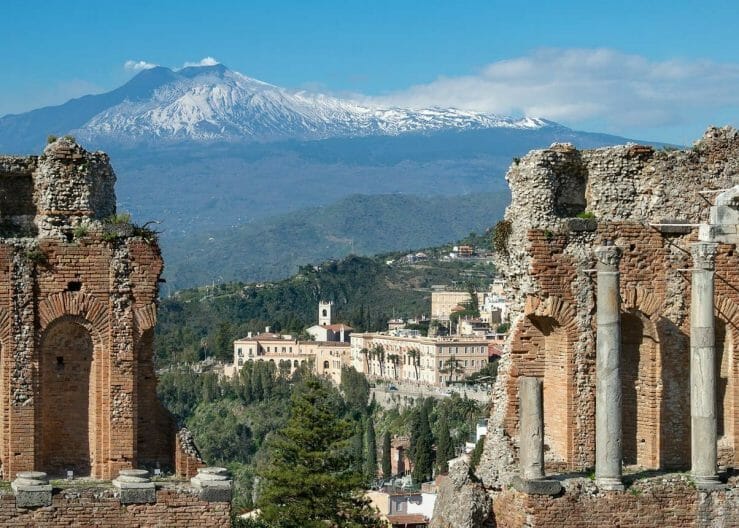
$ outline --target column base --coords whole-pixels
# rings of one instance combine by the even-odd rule
[[[696,486],[699,490],[714,490],[723,488],[725,486],[719,479],[718,475],[700,476],[692,475],[692,477]]]
[[[511,480],[511,485],[518,491],[533,495],[546,495],[553,496],[559,494],[562,489],[561,483],[555,480],[541,479],[532,480],[521,478],[520,476],[516,476]]]
[[[625,487],[621,479],[616,477],[596,477],[595,482],[599,490],[608,491],[624,491]]]

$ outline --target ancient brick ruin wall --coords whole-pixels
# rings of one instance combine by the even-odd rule
[[[634,527],[676,527],[687,528],[711,526],[739,526],[739,495],[735,481],[725,490],[706,492],[698,491],[685,475],[672,475],[666,478],[660,477],[635,481],[626,493],[598,494],[593,482],[586,479],[573,479],[565,482],[567,489],[563,496],[555,497],[531,495],[510,489],[498,493],[493,504],[497,528],[546,528],[565,525],[569,528],[599,528],[609,526]]]
[[[58,475],[68,469],[106,479],[115,477],[120,469],[158,464],[166,468],[181,459],[182,474],[190,477],[201,462],[195,451],[175,453],[175,424],[157,399],[152,354],[159,279],[163,264],[156,241],[123,222],[113,226],[105,220],[115,213],[114,174],[104,153],[89,153],[71,141],[63,139],[49,145],[41,157],[0,157],[0,395],[0,456],[4,478],[11,479],[18,471],[39,470]]]
[[[13,494],[7,493],[0,494],[0,527],[57,527],[80,526],[102,526],[114,528],[174,526],[212,528],[226,528],[231,526],[229,502],[208,502],[203,500],[191,489],[166,488],[157,490],[155,504],[131,504],[123,505],[112,489],[102,488],[61,490],[54,493],[51,506],[40,508],[18,508]]]
[[[568,145],[553,145],[549,150],[533,151],[511,167],[507,175],[513,198],[505,216],[512,226],[507,255],[499,255],[497,265],[508,281],[517,313],[494,391],[494,407],[486,450],[478,473],[490,489],[503,488],[515,472],[518,419],[517,380],[522,374],[544,378],[546,457],[549,471],[586,469],[594,466],[595,410],[595,306],[594,247],[609,241],[622,248],[621,273],[624,415],[624,455],[627,462],[647,468],[686,468],[690,460],[690,420],[688,372],[690,277],[684,270],[692,267],[688,244],[696,240],[696,230],[651,227],[652,223],[706,223],[710,202],[714,196],[700,191],[724,189],[739,183],[739,135],[734,129],[712,129],[689,151],[663,151],[632,145],[581,152]],[[721,244],[717,256],[716,315],[721,336],[717,334],[721,373],[719,400],[721,463],[732,466],[738,462],[736,440],[739,390],[736,346],[739,321],[739,263],[733,246]],[[591,212],[595,219],[575,218],[578,213]]]

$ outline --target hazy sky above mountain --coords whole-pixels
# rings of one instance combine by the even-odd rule
[[[437,105],[548,118],[576,128],[686,144],[697,138],[709,124],[739,126],[739,5],[735,0],[717,1],[524,2],[469,0],[464,2],[414,1],[218,1],[34,2],[11,0],[2,3],[4,24],[0,37],[0,72],[0,116],[63,102],[72,97],[111,90],[151,63],[176,68],[209,56],[242,73],[281,86],[307,89],[401,105]]]

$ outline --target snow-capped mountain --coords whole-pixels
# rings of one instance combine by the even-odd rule
[[[108,93],[80,98],[59,106],[40,109],[25,114],[0,117],[0,147],[8,131],[14,140],[18,140],[18,127],[21,133],[45,128],[42,133],[71,133],[80,139],[95,144],[183,141],[267,141],[287,139],[321,139],[337,137],[358,137],[374,135],[397,135],[412,132],[433,132],[447,130],[469,130],[495,128],[536,129],[554,124],[535,118],[513,119],[490,114],[447,108],[412,109],[371,105],[320,94],[285,89],[246,76],[219,65],[189,67],[176,71],[161,66],[143,71],[121,87]]]
[[[535,119],[515,120],[494,115],[453,109],[433,108],[416,110],[365,105],[320,94],[289,90],[250,78],[221,65],[186,68],[170,74],[171,80],[154,90],[149,98],[142,100],[127,99],[94,116],[78,132],[80,136],[109,137],[123,139],[174,138],[200,141],[225,140],[323,139],[330,137],[351,137],[371,135],[395,135],[410,132],[436,131],[446,129],[474,129],[500,127],[523,128],[539,128],[546,123]]]

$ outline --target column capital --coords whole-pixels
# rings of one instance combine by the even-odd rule
[[[607,246],[599,246],[595,248],[594,253],[598,262],[598,271],[617,271],[622,254],[622,250],[618,246],[611,245]]]
[[[715,269],[715,260],[718,244],[714,242],[699,242],[691,244],[691,253],[693,260],[694,268],[698,269],[711,271]]]

